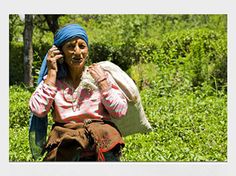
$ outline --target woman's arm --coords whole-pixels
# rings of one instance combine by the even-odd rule
[[[49,112],[53,102],[56,95],[57,91],[56,87],[51,86],[47,84],[43,81],[38,85],[38,86],[35,91],[32,95],[29,102],[29,106],[33,114],[34,114],[39,117],[43,117],[49,113],[47,112]]]
[[[47,54],[47,65],[48,71],[47,76],[44,77],[44,79],[38,86],[33,94],[30,99],[29,105],[32,112],[34,114],[39,117],[44,117],[49,111],[52,105],[54,98],[56,94],[57,90],[55,86],[56,82],[58,68],[57,65],[57,60],[63,57],[62,53],[61,52],[57,47],[53,45],[49,50]]]
[[[107,73],[107,84],[110,86],[105,89],[101,89],[102,101],[102,102],[106,109],[112,117],[117,118],[121,118],[126,115],[128,107],[128,104],[126,99],[119,88],[116,85],[114,80],[111,75]]]
[[[116,85],[115,81],[109,73],[104,71],[98,64],[94,63],[95,64],[90,65],[88,70],[92,77],[93,77],[99,88],[102,96],[102,100],[101,100],[106,109],[112,117],[116,118],[120,118],[126,115],[127,110],[128,108],[128,104],[126,99],[123,95],[121,91]]]

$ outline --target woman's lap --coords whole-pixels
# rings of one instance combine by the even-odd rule
[[[71,127],[61,127],[61,126],[53,128],[49,136],[49,139],[46,146],[46,151],[48,151],[44,161],[120,161],[121,150],[124,145],[123,139],[118,131],[112,126],[104,123],[98,124],[93,123],[86,127],[79,125],[75,129],[75,126]],[[52,148],[48,147],[50,146],[55,146]],[[92,135],[92,141],[90,140]]]

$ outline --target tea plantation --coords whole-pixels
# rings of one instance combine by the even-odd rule
[[[62,15],[58,20],[59,27],[69,23],[78,23],[84,27],[88,34],[90,47],[88,64],[104,60],[108,60],[120,66],[135,82],[139,90],[146,115],[153,128],[152,132],[145,134],[137,134],[125,137],[125,146],[123,150],[122,161],[127,162],[139,162],[143,161],[154,162],[171,162],[227,161],[227,15]],[[32,73],[35,82],[34,87],[28,87],[23,84],[23,48],[22,35],[24,24],[17,15],[9,15],[9,30],[10,40],[9,45],[10,55],[9,66],[10,70],[9,103],[9,161],[34,161],[31,155],[28,142],[29,112],[28,102],[31,95],[37,86],[36,82],[42,60],[53,41],[53,34],[49,31],[42,15],[34,15],[33,47],[34,51],[34,59],[32,69]]]

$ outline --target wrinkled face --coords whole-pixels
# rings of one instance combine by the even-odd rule
[[[83,39],[79,38],[75,38],[67,42],[63,45],[62,50],[64,55],[65,63],[68,65],[69,69],[72,68],[76,68],[81,69],[83,68],[86,61],[86,59],[88,55],[88,47],[86,43]]]

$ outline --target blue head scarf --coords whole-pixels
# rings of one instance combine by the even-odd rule
[[[68,41],[74,38],[76,38],[78,37],[82,39],[86,42],[87,46],[89,46],[88,43],[88,37],[85,30],[79,25],[77,24],[69,24],[58,30],[54,38],[54,43],[52,43],[60,49],[61,49],[64,44]],[[38,84],[42,81],[43,77],[47,74],[47,65],[46,61],[47,55],[46,55],[41,66],[40,72],[38,80]],[[65,77],[67,74],[67,68],[65,64],[58,64],[58,68],[57,79],[61,79]]]
[[[62,28],[55,34],[54,41],[54,45],[56,45],[58,47],[62,47],[64,43],[76,37],[78,37],[84,40],[88,46],[88,37],[85,30],[79,25],[77,24],[71,24],[69,25],[68,25]]]
[[[48,121],[47,115],[43,118],[39,118],[32,113],[30,115],[29,140],[30,148],[34,159],[36,159],[42,156],[44,151],[43,151],[46,140]],[[80,25],[76,24],[69,24],[62,28],[58,30],[59,31],[55,34],[54,41],[54,45],[61,49],[64,44],[68,41],[74,38],[78,37],[84,40],[88,47],[88,39],[87,35],[85,31]],[[46,55],[42,63],[38,79],[38,85],[43,79],[43,78],[47,73],[48,72],[46,59],[48,55]],[[58,68],[57,79],[61,79],[65,77],[67,74],[67,68],[65,64],[58,64]]]

